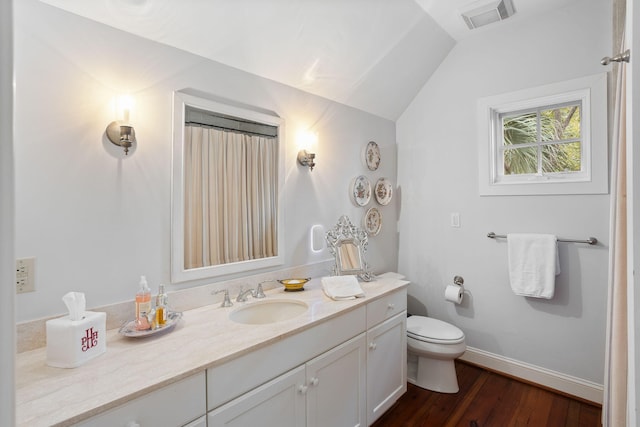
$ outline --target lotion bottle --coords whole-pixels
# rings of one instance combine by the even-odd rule
[[[135,298],[136,316],[136,329],[141,330],[146,330],[150,328],[150,325],[147,316],[151,311],[151,292],[146,280],[146,276],[141,276],[140,282],[140,286]]]
[[[156,320],[157,327],[161,327],[165,325],[167,320],[168,302],[168,295],[166,294],[164,285],[160,283],[156,300],[156,306],[155,310]]]

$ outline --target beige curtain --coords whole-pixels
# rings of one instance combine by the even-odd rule
[[[626,168],[626,100],[625,67],[622,63],[618,68],[616,90],[612,152],[611,193],[611,215],[607,325],[603,414],[603,427],[626,426],[627,402],[627,374],[628,354],[627,321],[627,209]],[[624,45],[620,51],[624,51]]]
[[[278,139],[189,125],[185,129],[184,171],[185,217],[185,269],[210,266],[269,257],[277,255],[277,154]]]

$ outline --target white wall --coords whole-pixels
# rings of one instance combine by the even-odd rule
[[[409,290],[409,311],[450,321],[465,331],[468,346],[601,384],[603,380],[605,315],[607,290],[608,195],[558,196],[479,197],[478,192],[476,106],[478,98],[604,72],[598,60],[609,52],[611,44],[611,6],[607,0],[582,1],[526,23],[506,20],[496,27],[458,43],[397,123],[398,155],[398,183],[401,194],[399,270],[413,282]],[[485,238],[490,231],[502,234],[513,232],[550,233],[569,238],[597,237],[602,242],[595,246],[559,243],[562,272],[556,282],[556,294],[553,300],[538,300],[515,296],[510,290],[507,271],[506,241]],[[456,306],[443,300],[444,287],[452,282],[454,275],[463,275],[469,294],[462,305]],[[461,228],[450,228],[451,212],[460,212]]]
[[[14,292],[13,279],[15,272],[14,249],[14,204],[13,141],[13,1],[0,1],[0,62],[1,66],[0,75],[0,237],[0,292],[0,360],[0,425],[14,425],[15,421],[14,356],[16,347],[15,342]]]
[[[181,51],[154,43],[54,8],[33,0],[16,1],[16,50],[16,256],[37,258],[36,292],[18,295],[16,310],[19,322],[65,312],[61,296],[71,290],[85,292],[89,308],[132,299],[140,275],[145,273],[153,286],[169,282],[172,91],[189,88],[275,112],[285,119],[286,131],[285,188],[286,268],[327,259],[328,255],[310,255],[308,238],[309,226],[316,224],[332,227],[341,214],[348,214],[357,225],[366,211],[351,204],[348,193],[351,178],[364,173],[373,180],[385,176],[396,179],[395,123]],[[115,118],[110,104],[114,97],[129,92],[136,102],[132,117],[138,140],[137,150],[127,158],[116,157],[103,144],[105,126]],[[371,238],[368,258],[376,271],[396,270],[397,232],[396,227],[397,209],[392,205],[381,208],[385,221],[381,235]],[[317,166],[312,173],[296,165],[295,135],[299,128],[310,128],[318,133]],[[380,170],[369,173],[360,158],[364,147],[370,139],[379,142],[383,158]],[[169,287],[174,290],[212,281]]]

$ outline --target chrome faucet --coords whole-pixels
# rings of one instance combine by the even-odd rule
[[[233,304],[230,299],[228,289],[223,289],[212,292],[212,294],[216,294],[224,292],[224,297],[223,301],[220,306],[221,307],[229,307],[233,306]]]
[[[246,302],[249,294],[254,297],[256,296],[256,292],[252,289],[243,290],[243,288],[241,288],[239,293],[236,299],[236,302]]]
[[[246,302],[249,294],[254,298],[259,299],[265,298],[266,296],[263,289],[262,284],[264,282],[260,282],[255,289],[250,289],[244,290],[241,288],[239,293],[236,299],[237,302]]]
[[[263,282],[262,282],[258,284],[252,296],[259,299],[261,298],[265,298],[266,296],[263,290],[262,283],[265,283]]]

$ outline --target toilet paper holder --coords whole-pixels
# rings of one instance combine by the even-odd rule
[[[446,300],[452,302],[456,304],[461,304],[464,296],[465,290],[463,285],[464,279],[460,276],[455,276],[453,280],[453,285],[446,286],[444,294]]]

